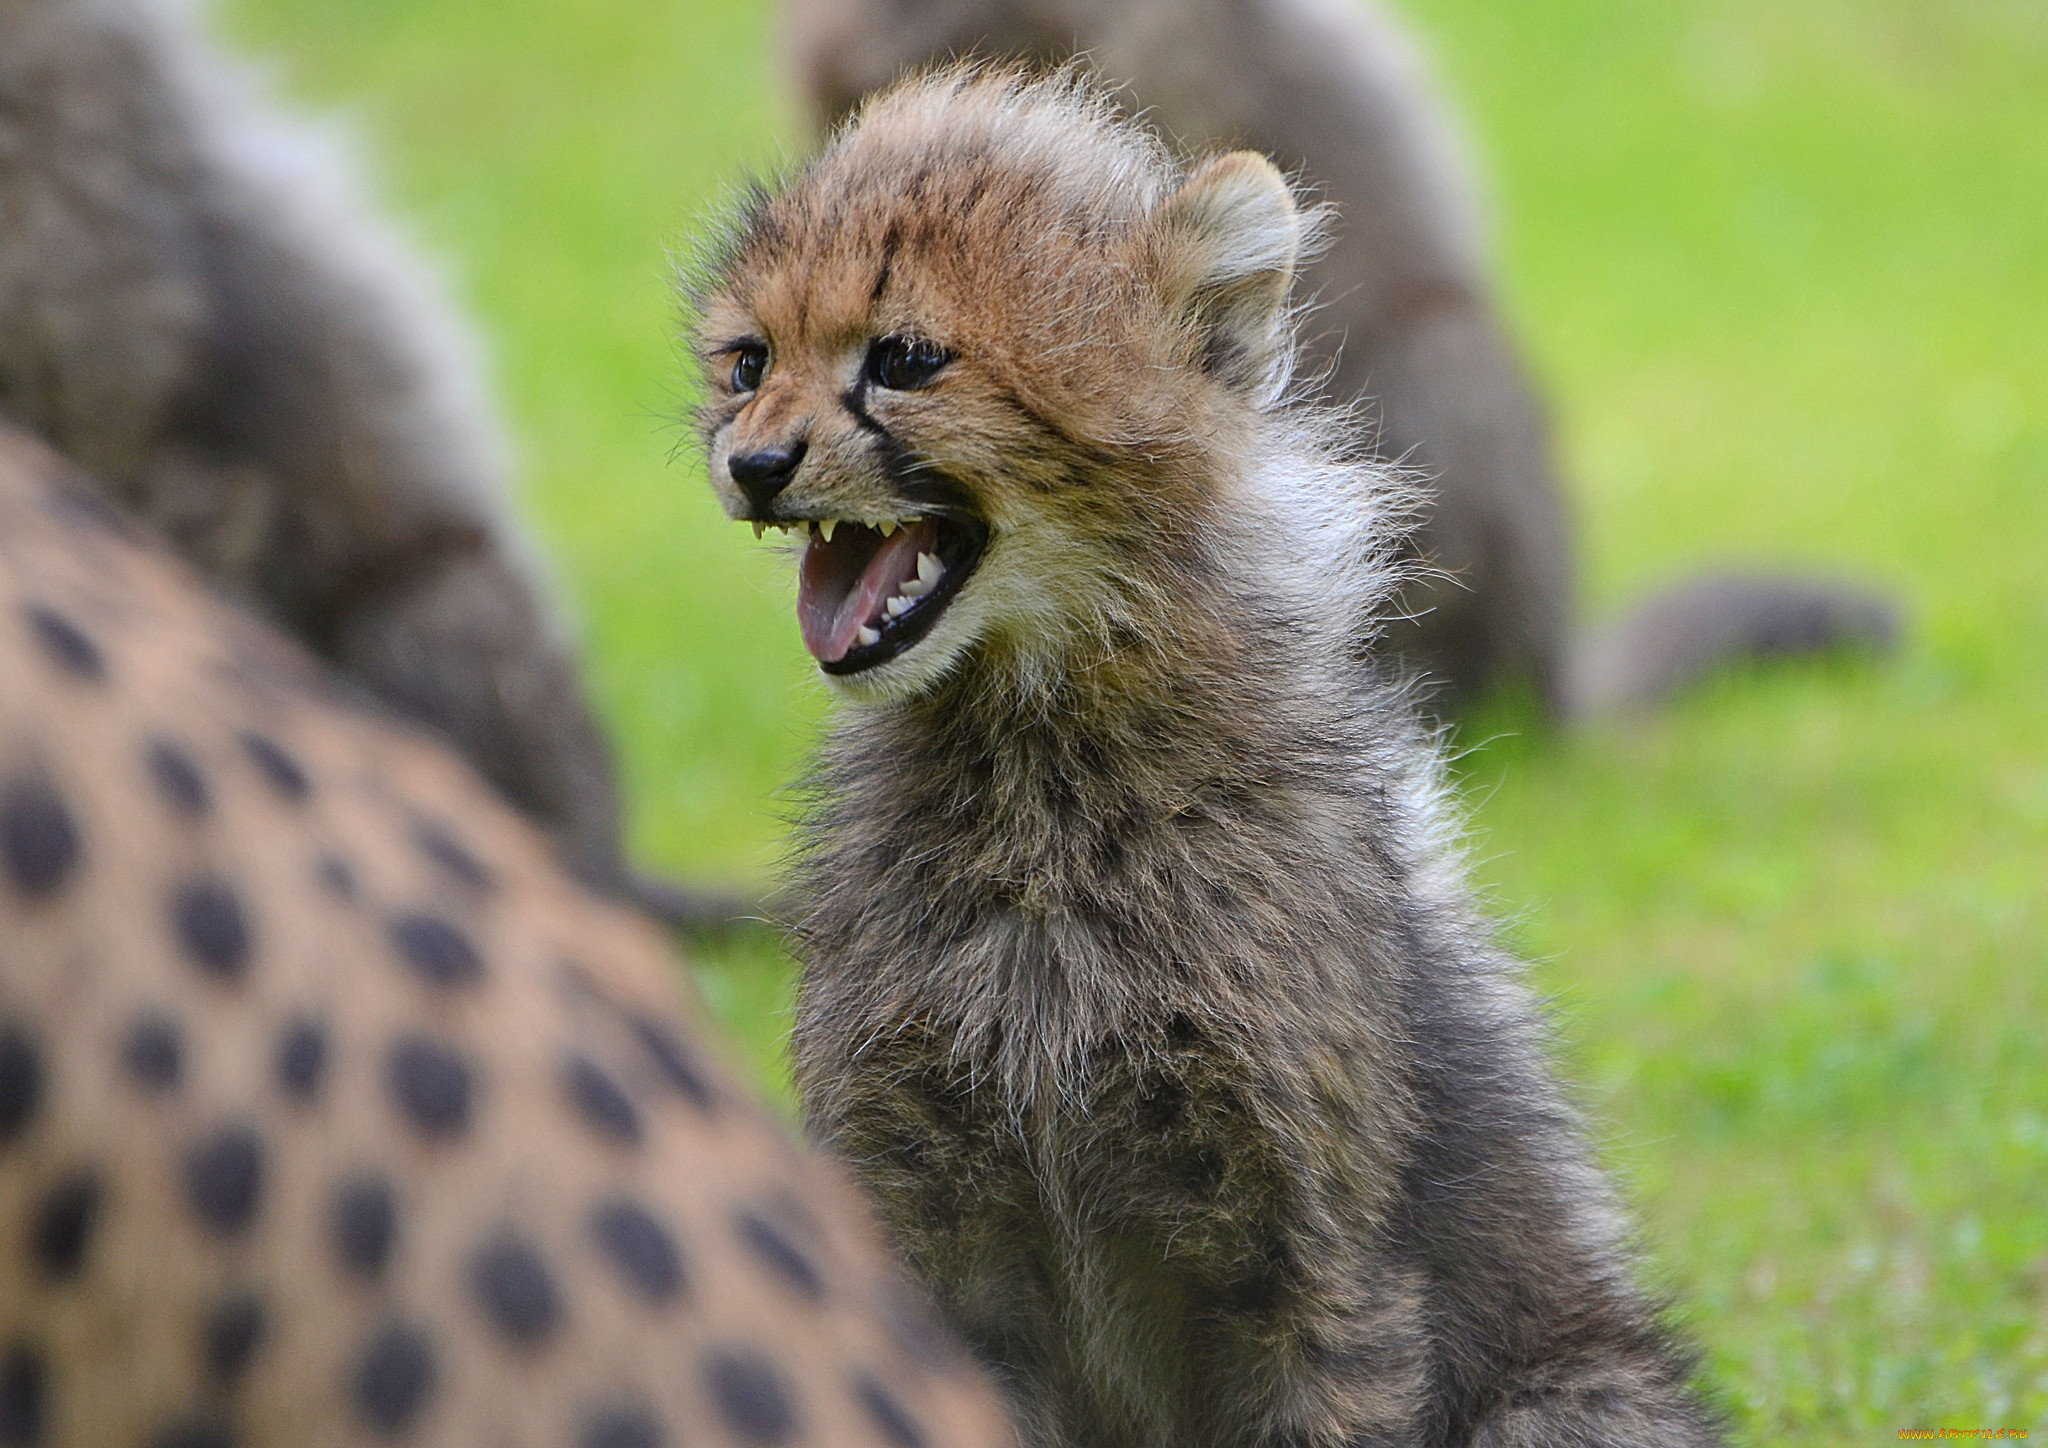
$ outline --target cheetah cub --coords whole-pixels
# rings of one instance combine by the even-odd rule
[[[1389,560],[1407,498],[1389,474],[1344,452],[1334,419],[1288,401],[1291,280],[1317,229],[1268,161],[1238,152],[1183,169],[1085,78],[950,68],[875,99],[808,169],[747,205],[708,261],[694,300],[709,391],[702,422],[716,487],[732,516],[803,536],[797,608],[804,643],[847,702],[820,764],[799,877],[804,978],[795,1037],[799,1084],[812,1130],[866,1180],[905,1252],[1006,1387],[1033,1445],[1713,1444],[1718,1434],[1686,1388],[1687,1363],[1633,1282],[1621,1222],[1540,1054],[1537,1019],[1461,884],[1438,762],[1395,693],[1361,675],[1348,646],[1398,582]]]

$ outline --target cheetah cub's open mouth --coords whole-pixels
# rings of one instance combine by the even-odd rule
[[[828,674],[851,675],[893,659],[922,640],[980,561],[989,530],[977,521],[923,516],[868,525],[848,520],[812,521],[800,569],[798,613],[803,643]]]

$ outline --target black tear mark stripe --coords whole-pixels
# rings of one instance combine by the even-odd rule
[[[893,478],[899,476],[893,463],[895,459],[911,457],[910,451],[865,409],[865,382],[842,394],[841,402],[860,428],[880,440],[885,471]]]

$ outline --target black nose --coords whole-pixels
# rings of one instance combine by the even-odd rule
[[[807,444],[802,440],[785,447],[764,449],[728,456],[728,469],[733,481],[749,498],[758,513],[765,513],[771,500],[788,485],[807,450]]]

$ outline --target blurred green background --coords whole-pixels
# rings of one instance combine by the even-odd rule
[[[1707,1349],[1705,1376],[1749,1442],[1861,1444],[1912,1426],[2048,1428],[2048,159],[2048,5],[2021,0],[1407,0],[1494,181],[1504,295],[1554,407],[1580,514],[1588,607],[1608,613],[1686,568],[1733,558],[1818,565],[1889,583],[1911,606],[1911,645],[1893,663],[1816,665],[1724,680],[1652,719],[1563,738],[1534,735],[1510,707],[1469,722],[1460,739],[1479,877],[1552,999],[1563,1054],[1612,1164],[1630,1181],[1657,1265]],[[716,515],[690,446],[666,257],[742,166],[771,166],[800,143],[756,0],[233,0],[224,19],[243,48],[275,58],[285,92],[351,116],[370,141],[388,195],[448,268],[488,335],[523,460],[521,489],[589,643],[591,680],[620,743],[644,860],[763,887],[784,836],[777,791],[803,758],[825,702],[798,645],[783,563]],[[705,954],[704,987],[764,1080],[779,1092],[791,969],[767,940]]]

